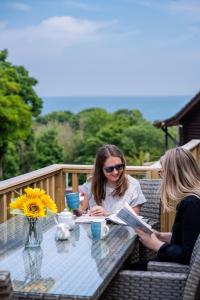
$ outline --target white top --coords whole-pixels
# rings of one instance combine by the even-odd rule
[[[104,209],[111,213],[116,213],[123,207],[125,202],[127,202],[133,207],[143,204],[146,200],[143,194],[140,186],[139,181],[129,175],[127,175],[128,181],[128,188],[123,196],[113,196],[112,193],[115,189],[112,187],[106,186],[106,196],[104,200],[102,200],[102,205]],[[87,182],[83,184],[80,188],[80,191],[86,194],[86,195],[89,200],[89,206],[90,208],[96,205],[97,205],[94,198],[92,193],[91,192],[91,181],[87,181]]]

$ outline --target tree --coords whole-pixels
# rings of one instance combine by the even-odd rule
[[[49,130],[45,132],[37,139],[36,140],[36,155],[34,168],[38,169],[52,164],[59,163],[63,163],[64,158],[63,154],[63,150],[61,146],[58,145],[58,142],[56,136],[56,131],[52,130]]]
[[[101,127],[113,121],[112,115],[110,114],[105,110],[101,108],[92,108],[84,110],[77,114],[77,118],[79,119],[79,129],[84,132],[84,137],[86,136],[90,136],[95,134],[99,131]]]
[[[3,159],[7,151],[8,146],[9,142],[18,142],[25,139],[30,134],[32,122],[32,117],[36,116],[40,113],[42,106],[42,101],[36,94],[33,88],[37,83],[36,79],[30,77],[27,70],[22,66],[15,66],[11,63],[7,61],[7,57],[8,53],[7,50],[0,51],[0,117],[1,121],[0,126],[0,179],[3,175]]]

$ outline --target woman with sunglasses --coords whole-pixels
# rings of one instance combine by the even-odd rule
[[[140,185],[138,181],[132,177],[126,174],[125,169],[125,159],[121,151],[114,145],[106,144],[99,148],[96,154],[95,164],[92,177],[81,187],[80,192],[82,192],[84,196],[84,200],[82,202],[82,210],[90,209],[90,214],[94,216],[107,216],[110,214],[115,213],[123,207],[125,201],[129,203],[137,214],[140,214],[141,205],[146,201],[144,196],[141,190]]]
[[[196,240],[200,232],[200,169],[191,152],[183,148],[180,147],[168,150],[162,158],[161,161],[162,174],[161,193],[161,199],[165,210],[170,211],[170,205],[169,201],[173,201],[177,204],[174,224],[172,228],[172,232],[156,232],[150,235],[144,232],[140,229],[136,230],[141,242],[147,247],[157,252],[157,260],[169,262],[174,262],[186,264],[189,264],[193,248]],[[131,269],[137,269],[133,265]]]

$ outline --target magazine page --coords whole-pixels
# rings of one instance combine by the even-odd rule
[[[152,233],[153,231],[151,228],[151,226],[147,224],[147,223],[143,221],[141,217],[140,217],[136,214],[128,203],[125,203],[123,208],[117,213],[117,217],[119,218],[134,229],[138,228],[142,228],[145,232]]]
[[[101,216],[91,216],[88,214],[84,215],[83,215],[79,217],[78,216],[75,220],[75,223],[90,223],[94,220],[98,220],[97,219],[101,220],[105,220],[105,217]]]

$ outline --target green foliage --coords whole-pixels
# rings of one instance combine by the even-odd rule
[[[1,135],[0,144],[0,150],[3,143],[14,140],[21,139],[22,139],[29,134],[31,126],[31,113],[29,108],[25,103],[21,101],[20,97],[15,95],[4,96],[0,90],[0,119],[1,117],[0,128]]]
[[[3,177],[5,179],[21,174],[20,165],[20,158],[16,150],[16,147],[14,143],[10,142],[9,142],[7,146],[6,153],[4,156],[3,165],[4,172]]]
[[[41,124],[41,120],[35,123],[35,131],[37,136],[46,130],[55,130],[57,133],[57,139],[58,145],[62,146],[64,154],[64,163],[93,164],[96,151],[102,144],[107,143],[114,144],[123,150],[128,164],[135,165],[142,165],[146,162],[157,160],[163,154],[164,148],[164,140],[162,131],[157,129],[149,122],[144,119],[140,111],[136,110],[126,110],[128,109],[119,110],[113,113],[109,113],[105,110],[100,108],[93,108],[82,111],[76,115],[67,115],[63,112],[53,113],[43,117],[47,122],[45,126]],[[78,128],[73,127],[71,120],[78,119]]]
[[[60,111],[58,112],[54,112],[44,115],[46,116],[41,116],[37,117],[36,121],[41,124],[48,124],[50,122],[54,122],[63,123],[67,122],[68,123],[73,127],[74,127],[74,123],[76,122],[76,119],[73,113],[69,111]]]
[[[100,128],[106,124],[110,123],[113,119],[111,114],[107,113],[107,111],[101,108],[92,108],[84,110],[77,114],[77,117],[79,121],[79,128],[83,133],[86,137],[97,133]]]
[[[36,159],[34,167],[36,169],[57,163],[63,163],[63,158],[64,160],[63,154],[63,150],[61,146],[59,146],[57,140],[56,135],[56,131],[52,130],[48,130],[50,131],[43,132],[45,133],[37,139],[36,140]]]
[[[22,66],[15,66],[7,61],[7,50],[2,50],[4,51],[0,51],[0,120],[1,118],[0,127],[0,178],[3,174],[2,164],[4,156],[8,150],[7,149],[10,142],[17,143],[21,140],[25,139],[30,134],[32,123],[32,117],[36,116],[40,113],[42,105],[42,101],[36,94],[33,88],[37,82],[34,78],[30,77],[27,70]],[[3,165],[7,167],[5,162]],[[5,173],[5,167],[4,170]]]
[[[31,130],[30,133],[26,139],[22,140],[19,141],[16,145],[16,150],[18,154],[20,160],[20,164],[19,165],[21,173],[26,173],[32,171],[36,160],[35,138],[34,132],[31,128]]]
[[[146,161],[154,161],[158,159],[164,151],[163,138],[163,133],[159,130],[152,126],[152,124],[148,122],[144,123],[146,124],[141,124],[136,126],[132,126],[128,128],[123,131],[123,135],[121,141],[121,148],[123,149],[129,163],[142,165]]]

